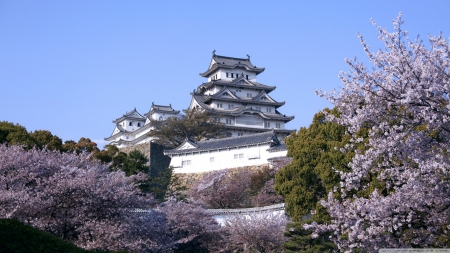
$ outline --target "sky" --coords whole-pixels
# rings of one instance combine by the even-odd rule
[[[377,38],[377,30],[370,22],[371,17],[379,25],[393,31],[392,21],[401,11],[404,20],[403,29],[409,31],[410,39],[419,35],[427,43],[427,35],[437,35],[442,31],[445,38],[450,38],[450,1],[299,1],[111,1],[44,1],[0,0],[0,121],[19,123],[29,131],[48,130],[64,140],[79,140],[82,136],[95,141],[103,148],[104,138],[110,136],[114,128],[112,121],[135,108],[142,114],[147,113],[152,103],[163,105],[171,104],[175,110],[187,109],[191,100],[190,93],[206,80],[198,74],[207,70],[214,49],[218,55],[245,58],[248,53],[254,65],[266,68],[258,77],[258,82],[278,88],[269,95],[276,100],[287,102],[278,110],[283,114],[296,117],[285,128],[297,130],[310,124],[315,113],[333,105],[315,95],[314,90],[339,90],[341,84],[338,73],[350,70],[343,59],[356,57],[359,61],[368,62],[357,35],[361,33],[374,52],[383,47]]]

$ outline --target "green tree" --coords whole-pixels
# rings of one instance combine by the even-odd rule
[[[106,145],[101,151],[94,154],[93,156],[97,159],[104,163],[110,163],[114,160],[113,159],[120,151],[116,146],[112,145]]]
[[[310,214],[311,210],[315,210],[317,202],[323,198],[339,184],[340,178],[336,170],[347,171],[348,169],[347,165],[351,160],[353,153],[343,153],[338,149],[342,148],[349,142],[350,136],[345,134],[346,128],[335,123],[330,122],[326,120],[325,112],[333,115],[338,116],[338,112],[334,108],[333,110],[325,109],[324,112],[320,112],[315,115],[312,123],[308,128],[302,127],[296,134],[292,134],[286,140],[286,145],[288,149],[288,156],[293,158],[292,162],[278,172],[276,176],[275,190],[286,198],[286,210],[294,221],[301,221],[304,216]]]
[[[95,153],[100,152],[98,148],[96,143],[92,141],[88,138],[81,137],[76,145],[76,150],[77,154],[82,153],[80,152]]]
[[[162,202],[168,199],[174,199],[177,201],[186,201],[187,197],[185,193],[187,189],[187,187],[181,183],[178,177],[173,175],[173,169],[174,168],[170,167],[165,170],[159,172],[157,176],[150,178],[149,190],[154,196],[158,201]]]
[[[219,118],[211,117],[208,113],[195,110],[187,110],[184,115],[177,117],[171,117],[164,121],[151,121],[151,125],[156,129],[149,133],[149,136],[156,137],[155,142],[164,146],[174,148],[183,143],[186,138],[189,138],[195,141],[199,141],[203,139],[226,137],[228,134],[223,123],[220,122]]]
[[[148,174],[149,170],[149,166],[147,165],[148,161],[144,154],[143,154],[138,150],[133,150],[128,154],[127,158],[123,164],[123,167],[120,169],[125,172],[126,176],[136,175],[137,174],[141,172],[144,173]]]
[[[286,145],[288,149],[288,156],[293,158],[292,162],[278,172],[275,179],[275,190],[286,198],[286,211],[294,222],[288,225],[286,235],[291,239],[284,245],[286,252],[331,252],[336,246],[328,240],[328,234],[323,234],[316,238],[311,238],[311,232],[303,229],[303,224],[315,221],[319,223],[329,222],[331,218],[318,201],[326,197],[334,188],[339,186],[340,176],[336,171],[349,171],[348,164],[354,156],[354,152],[343,153],[339,150],[349,143],[350,136],[346,134],[347,128],[327,120],[327,114],[339,117],[337,109],[325,109],[314,116],[312,124],[308,128],[302,127],[297,133],[293,134],[286,139]],[[359,143],[356,148],[362,148],[364,143]],[[362,130],[361,135],[365,135]]]
[[[2,121],[1,123],[0,121],[0,143],[6,143],[10,145],[14,145],[15,144],[19,145],[23,145],[28,149],[32,148],[35,144],[34,142],[27,131],[26,128],[18,124],[14,124],[6,121]]]
[[[52,134],[50,131],[44,130],[37,130],[35,131],[30,133],[29,135],[32,139],[37,147],[41,149],[45,146],[49,149],[52,150],[57,150],[61,151],[63,146],[62,139],[57,136]]]

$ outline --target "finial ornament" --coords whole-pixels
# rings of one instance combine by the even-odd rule
[[[152,107],[154,104],[154,102],[152,102]]]
[[[214,49],[212,53],[214,56],[216,51],[216,50]]]
[[[247,54],[248,60],[250,60],[250,56],[251,55]]]

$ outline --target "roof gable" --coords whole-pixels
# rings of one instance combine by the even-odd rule
[[[223,89],[216,93],[217,94],[211,95],[214,97],[223,97],[228,98],[239,99],[235,94],[228,89],[229,88],[224,87]]]
[[[135,107],[132,111],[128,112],[121,117],[116,119],[113,123],[118,123],[122,121],[127,119],[140,120],[144,121],[146,119],[142,115],[137,112],[136,108]]]
[[[202,75],[200,76],[207,77],[215,71],[220,68],[232,69],[237,68],[241,68],[255,73],[258,74],[264,71],[264,68],[259,68],[253,65],[250,61],[250,57],[251,56],[247,55],[248,58],[239,58],[224,56],[216,55],[214,49],[212,58],[209,66],[207,71],[203,73],[199,74]]]
[[[178,147],[177,146],[176,150],[180,150],[191,149],[198,148],[198,146],[194,141],[187,138],[186,138],[184,142]]]
[[[277,101],[276,101],[268,95],[265,91],[261,91],[257,96],[253,98],[254,100],[264,102],[268,102],[277,103]]]

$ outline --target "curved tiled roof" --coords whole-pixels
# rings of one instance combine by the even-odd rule
[[[239,98],[226,87],[225,86],[222,90],[212,95],[203,95],[206,97],[203,99],[204,103],[205,103],[216,100],[223,101],[236,102],[248,104],[263,105],[267,105],[274,106],[277,108],[282,106],[286,103],[284,102],[278,102],[273,99],[263,90],[256,96],[249,99],[248,98],[244,99]],[[231,92],[234,96],[230,98],[224,97],[223,98],[222,94],[225,93],[224,90]],[[272,101],[259,101],[257,100],[264,96],[268,96]]]
[[[125,119],[130,119],[141,120],[145,120],[145,116],[144,118],[141,114],[140,115],[137,111],[135,107],[132,111],[128,112],[121,117],[113,121],[113,123],[117,123]],[[134,116],[135,112],[137,115],[138,116]]]
[[[176,114],[177,114],[181,111],[177,110],[174,110],[171,105],[170,103],[169,106],[161,105],[155,105],[152,101],[152,105],[151,108],[150,108],[148,113],[144,114],[145,116],[150,115],[157,112],[161,113]]]
[[[237,107],[232,110],[215,109],[206,104],[205,103],[206,96],[204,95],[197,95],[193,94],[193,99],[204,109],[212,113],[214,113],[224,115],[235,116],[239,116],[247,112],[255,114],[255,113],[266,119],[282,120],[285,122],[291,121],[295,117],[293,116],[287,116],[280,114],[277,110],[276,113],[264,113],[258,110],[257,110],[243,106]],[[242,103],[245,103],[247,100],[243,100]]]
[[[270,144],[272,148],[274,146],[281,145],[274,131],[272,131],[236,137],[232,137],[219,139],[206,140],[195,142],[188,140],[192,145],[196,145],[196,148],[186,149],[175,149],[163,151],[165,155],[169,155],[182,154],[195,152],[224,149],[246,146],[252,146],[260,144]],[[178,146],[181,147],[182,145]]]
[[[257,82],[253,82],[248,80],[244,77],[240,77],[231,81],[230,81],[218,79],[219,80],[213,80],[209,82],[201,84],[198,88],[199,92],[203,87],[207,89],[214,86],[218,85],[219,86],[223,86],[241,88],[260,90],[263,90],[267,92],[267,93],[276,89],[276,86],[270,86],[262,84]]]
[[[244,59],[246,58],[239,58],[231,57],[216,55],[214,54],[211,61],[212,62],[216,62],[210,66],[208,70],[203,73],[199,73],[202,77],[206,77],[215,71],[220,68],[228,68],[226,69],[241,68],[245,69],[248,71],[254,72],[258,75],[259,74],[265,70],[265,68],[259,68],[255,66],[250,62],[250,58]]]

